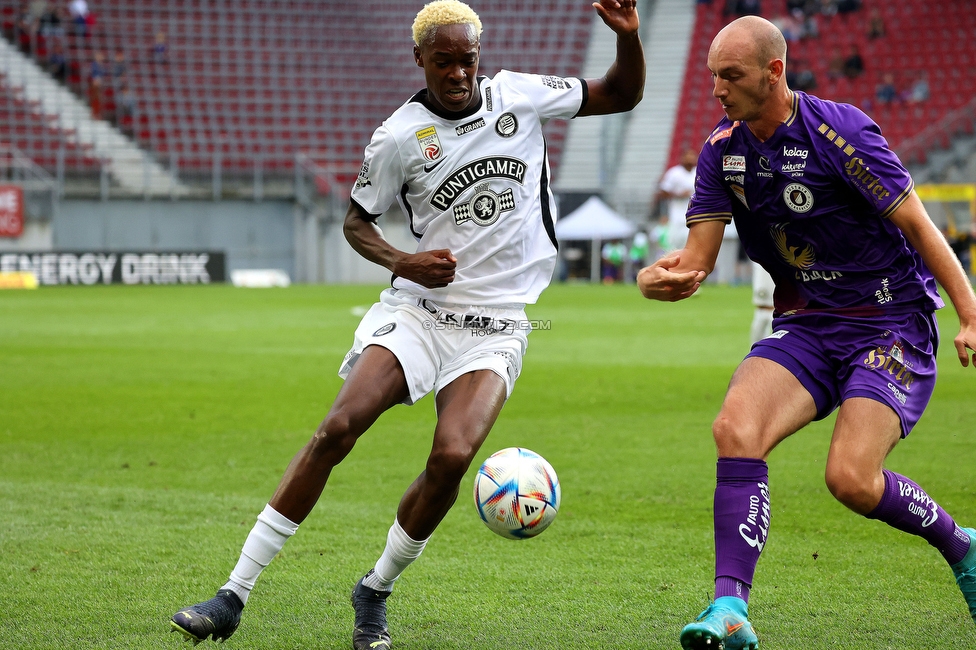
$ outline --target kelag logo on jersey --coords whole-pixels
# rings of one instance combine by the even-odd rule
[[[443,211],[449,209],[463,192],[491,178],[503,178],[515,181],[522,185],[526,171],[526,164],[522,161],[515,158],[504,156],[492,156],[475,160],[454,171],[431,195],[430,204],[434,207]]]

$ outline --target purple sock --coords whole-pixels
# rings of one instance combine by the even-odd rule
[[[717,465],[717,478],[713,509],[716,558],[715,565],[716,587],[715,597],[732,596],[740,598],[747,602],[756,566],[761,552],[766,542],[770,519],[770,508],[767,463],[759,459],[737,458],[719,458]]]
[[[962,560],[969,549],[970,541],[969,536],[957,526],[953,519],[913,481],[905,477],[885,469],[885,490],[879,505],[866,516],[871,519],[877,519],[899,530],[921,537],[938,550],[950,565],[955,564]]]

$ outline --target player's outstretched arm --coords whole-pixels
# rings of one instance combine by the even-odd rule
[[[900,229],[919,254],[940,285],[944,288],[957,312],[960,322],[960,332],[953,340],[960,362],[964,367],[969,365],[971,355],[975,367],[976,364],[976,295],[958,259],[941,233],[931,220],[918,196],[914,192],[890,216],[890,220]]]
[[[356,203],[350,203],[344,222],[343,231],[346,238],[355,251],[366,259],[388,269],[397,276],[410,280],[428,288],[444,287],[453,281],[457,260],[449,250],[423,251],[411,254],[395,248],[387,242],[372,216],[365,212]]]
[[[617,34],[616,51],[616,58],[602,79],[587,79],[588,97],[586,105],[581,108],[579,116],[607,114],[628,111],[635,107],[642,98],[645,78],[645,64],[644,53],[639,34],[640,23],[635,0],[601,0],[592,4],[606,25]]]
[[[665,256],[639,272],[637,278],[638,287],[645,298],[664,301],[677,301],[693,295],[707,276],[713,270],[722,241],[725,224],[719,221],[708,221],[695,224],[690,228],[688,240],[685,248]]]

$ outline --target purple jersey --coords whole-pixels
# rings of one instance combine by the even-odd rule
[[[733,220],[747,255],[768,270],[775,282],[774,305],[778,314],[807,310],[884,311],[895,314],[943,307],[933,276],[901,231],[888,218],[913,191],[913,180],[880,133],[879,127],[857,108],[794,92],[790,117],[765,142],[759,142],[746,125],[723,119],[704,145],[698,163],[695,191],[685,216],[689,226],[703,220]]]

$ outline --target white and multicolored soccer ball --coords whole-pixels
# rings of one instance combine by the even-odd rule
[[[474,485],[474,499],[479,515],[489,529],[501,536],[511,539],[523,539],[533,537],[544,531],[553,521],[560,505],[561,493],[559,481],[553,468],[541,455],[523,448],[513,447],[498,451],[485,460],[476,474]]]

